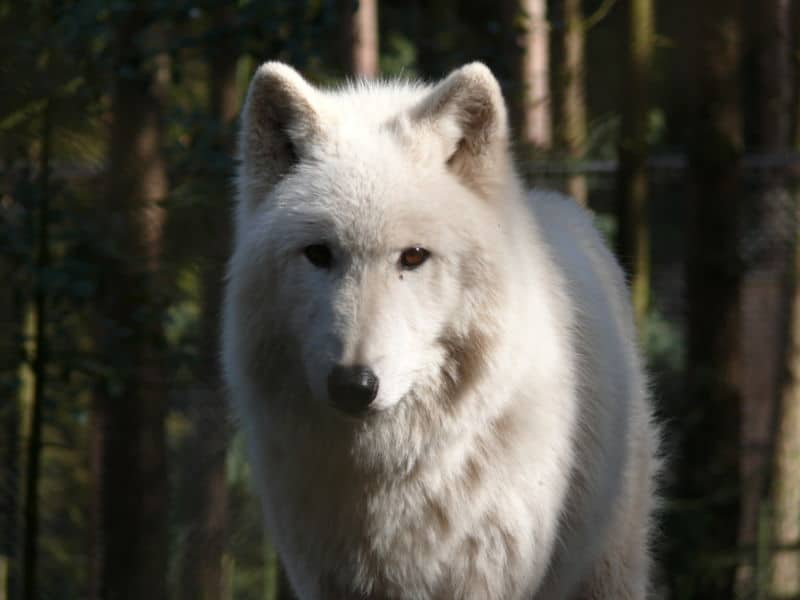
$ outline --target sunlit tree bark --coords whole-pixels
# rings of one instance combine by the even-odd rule
[[[512,72],[509,104],[512,123],[517,137],[526,149],[537,151],[548,150],[552,142],[550,104],[551,106],[549,75],[549,25],[547,21],[547,3],[543,0],[505,0],[503,11],[505,20],[504,26],[511,38],[508,53]]]
[[[367,78],[375,78],[379,72],[378,0],[339,0],[343,39],[342,40],[344,62],[350,74]]]
[[[558,148],[569,161],[577,161],[584,158],[587,135],[587,116],[585,92],[585,60],[584,56],[585,42],[585,25],[580,0],[560,0],[563,24],[557,39],[559,50],[559,57],[556,75],[557,118],[555,132]],[[566,179],[566,192],[584,206],[588,200],[588,190],[585,175],[573,174]]]
[[[618,151],[619,156],[617,202],[617,248],[619,256],[629,274],[636,320],[639,327],[643,325],[649,303],[650,277],[650,229],[647,211],[649,187],[647,174],[649,94],[652,60],[654,31],[653,0],[629,0],[625,5],[626,24],[625,57],[627,75],[624,81],[621,132]]]

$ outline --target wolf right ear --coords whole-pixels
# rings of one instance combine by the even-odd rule
[[[450,170],[468,185],[479,192],[486,193],[494,175],[502,171],[500,163],[508,162],[508,140],[509,136],[507,111],[499,84],[489,69],[481,63],[475,62],[454,71],[444,80],[435,86],[425,98],[412,110],[411,117],[413,122],[432,131],[444,145],[443,159]]]
[[[250,84],[242,113],[241,132],[239,142],[239,158],[241,162],[242,176],[240,182],[247,182],[252,202],[258,200],[298,161],[321,130],[315,105],[319,93],[296,71],[287,65],[277,62],[266,62],[258,69]]]

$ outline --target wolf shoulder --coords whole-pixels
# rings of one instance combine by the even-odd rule
[[[536,237],[541,240],[550,259],[559,270],[574,302],[589,309],[584,314],[598,314],[598,307],[607,303],[629,336],[633,336],[629,292],[624,271],[597,227],[594,213],[579,204],[572,198],[558,192],[533,189],[528,192],[526,200],[536,228]]]

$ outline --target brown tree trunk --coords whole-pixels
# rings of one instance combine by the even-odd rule
[[[191,476],[186,483],[189,487],[187,512],[191,529],[185,548],[180,595],[187,600],[220,600],[225,597],[226,576],[223,570],[228,513],[226,458],[229,438],[227,409],[222,391],[218,364],[220,307],[226,257],[230,250],[228,172],[214,174],[208,183],[209,195],[202,207],[205,225],[206,255],[202,257],[201,338],[201,355],[199,379],[203,385],[194,392],[192,414],[194,429],[190,443]],[[215,121],[216,132],[213,149],[222,162],[233,154],[233,124],[238,112],[239,96],[236,84],[236,70],[239,54],[234,35],[226,35],[223,40],[215,40],[214,48],[208,52],[210,114]],[[232,24],[233,12],[226,7],[218,10],[216,22]]]
[[[517,88],[509,90],[509,102],[512,125],[520,141],[526,150],[537,151],[549,150],[552,142],[551,128],[549,76],[549,25],[547,21],[546,4],[545,0],[505,0],[503,13],[505,21],[504,28],[509,32],[510,42],[508,50],[508,60],[511,65],[511,82]]]
[[[549,77],[549,25],[547,21],[547,6],[545,0],[525,0],[524,5],[527,17],[527,24],[524,45],[525,49],[523,65],[523,80],[525,84],[525,99],[522,135],[525,141],[535,147],[544,150],[549,149],[552,139],[551,126]]]
[[[163,600],[166,596],[167,545],[166,520],[168,514],[165,433],[166,392],[161,353],[163,345],[160,288],[158,281],[164,214],[160,205],[168,191],[166,169],[161,147],[163,132],[161,106],[168,64],[162,54],[147,62],[142,46],[147,30],[147,16],[141,8],[131,8],[115,23],[116,51],[111,109],[112,115],[107,206],[104,212],[104,235],[116,245],[108,255],[100,283],[100,318],[103,337],[100,341],[103,356],[111,363],[112,375],[97,392],[105,426],[102,481],[103,553],[103,597],[109,600]]]
[[[759,526],[764,517],[769,488],[776,408],[779,396],[787,328],[787,292],[795,232],[791,200],[781,174],[762,171],[755,174],[759,179],[757,189],[749,195],[744,207],[744,216],[747,227],[743,240],[744,277],[742,284],[742,343],[741,384],[741,509],[739,525],[739,546],[746,551],[737,572],[737,597],[752,597],[766,576],[758,570],[768,566],[768,559],[759,553]],[[765,153],[782,153],[788,151],[790,106],[789,33],[789,0],[764,0],[749,6],[753,14],[749,15],[755,62],[754,76],[755,110],[750,113],[755,149]]]
[[[708,0],[694,4],[690,44],[692,125],[689,152],[690,174],[693,192],[688,214],[688,340],[686,404],[680,409],[687,422],[679,454],[676,494],[703,510],[703,518],[695,517],[675,562],[695,584],[693,597],[708,599],[731,599],[733,572],[725,559],[736,551],[739,498],[739,446],[741,383],[739,376],[741,365],[740,345],[741,261],[739,252],[741,197],[742,120],[739,99],[739,80],[742,0]],[[691,556],[686,555],[685,547],[692,547]]]
[[[559,149],[567,159],[574,162],[584,158],[587,133],[584,60],[585,31],[580,0],[561,0],[563,27],[558,39],[560,59],[557,74],[558,119],[555,132],[557,137]],[[588,198],[588,190],[585,176],[575,172],[566,179],[566,192],[582,205],[586,205]]]
[[[339,0],[342,28],[343,62],[350,74],[371,79],[377,77],[379,68],[378,0]]]
[[[618,151],[619,156],[617,214],[618,223],[617,242],[618,255],[629,275],[636,321],[639,326],[643,326],[649,303],[650,265],[650,236],[647,209],[648,187],[647,161],[648,155],[648,126],[650,75],[652,65],[653,37],[654,33],[652,0],[629,0],[626,4],[626,28],[625,61],[627,73],[624,84],[621,135]]]

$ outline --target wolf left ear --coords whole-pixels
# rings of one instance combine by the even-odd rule
[[[479,192],[485,192],[492,179],[492,174],[502,171],[508,159],[508,120],[506,107],[499,84],[488,68],[481,63],[475,62],[456,70],[440,83],[412,110],[411,118],[417,125],[430,127],[444,144],[444,157],[450,170]]]
[[[287,65],[276,62],[267,62],[262,65],[253,76],[242,113],[241,133],[239,143],[239,156],[241,163],[240,183],[247,182],[249,189],[245,192],[252,202],[259,200],[300,159],[321,131],[317,107],[319,93],[296,71]]]

